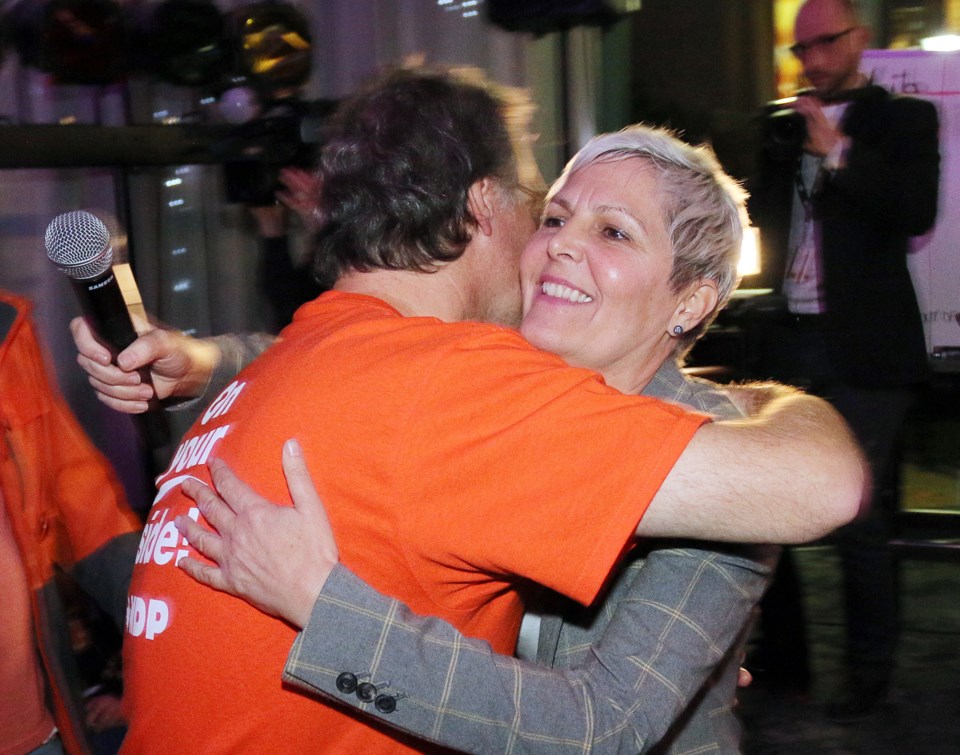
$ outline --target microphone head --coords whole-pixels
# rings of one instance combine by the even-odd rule
[[[54,218],[47,227],[45,234],[45,245],[48,257],[57,266],[59,270],[75,280],[90,280],[98,277],[111,268],[113,255],[109,232],[105,224],[92,213],[82,210],[64,213]]]

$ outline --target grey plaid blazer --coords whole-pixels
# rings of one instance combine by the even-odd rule
[[[450,748],[477,753],[527,753],[739,752],[740,726],[732,710],[741,651],[754,608],[769,580],[775,551],[706,544],[656,543],[653,548],[633,555],[599,606],[586,609],[561,598],[544,610],[536,665],[493,653],[486,642],[465,637],[443,620],[412,614],[403,604],[379,594],[340,565],[335,569],[289,654],[283,677],[287,684],[372,714],[384,722]],[[681,403],[721,417],[738,416],[729,401],[709,382],[685,378],[674,364],[662,366],[645,393]],[[377,688],[366,703],[351,689],[338,690],[338,680],[347,671]]]

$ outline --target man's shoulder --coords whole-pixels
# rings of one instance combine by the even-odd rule
[[[855,99],[853,103],[854,107],[862,106],[870,108],[878,108],[885,111],[891,115],[901,115],[905,117],[914,117],[918,114],[936,117],[937,111],[935,106],[932,102],[910,94],[894,92],[878,85],[869,85],[861,90],[861,96]]]
[[[920,145],[935,145],[938,139],[939,121],[938,111],[933,103],[915,96],[891,92],[877,85],[869,85],[862,90],[862,94],[851,102],[844,120],[844,131],[855,140],[862,140],[880,146],[889,142],[888,148],[896,148],[903,140]]]
[[[939,114],[935,105],[930,101],[917,97],[905,95],[894,95],[891,99],[891,106],[898,115],[898,119],[902,122],[908,124],[914,128],[924,130],[932,135],[939,127]]]
[[[923,111],[932,112],[936,112],[936,106],[930,101],[914,95],[902,93],[888,92],[888,96],[886,99],[887,106],[894,109],[912,112]]]
[[[479,381],[486,373],[492,378],[498,375],[566,367],[565,363],[557,356],[535,348],[514,329],[490,323],[470,321],[446,322],[434,317],[402,315],[387,303],[377,298],[352,294],[335,293],[324,295],[304,307],[290,326],[282,332],[278,348],[269,350],[279,358],[301,360],[316,357],[328,364],[361,360],[365,354],[375,355],[379,371],[398,370],[420,372],[422,377],[474,373]]]

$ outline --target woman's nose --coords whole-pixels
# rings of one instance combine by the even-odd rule
[[[571,229],[565,227],[560,229],[552,235],[548,243],[547,251],[551,258],[557,259],[563,257],[569,258],[577,262],[583,258],[583,252],[580,239]]]

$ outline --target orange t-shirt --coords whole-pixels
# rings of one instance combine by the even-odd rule
[[[527,578],[587,604],[596,596],[661,482],[705,417],[654,400],[617,393],[592,372],[566,367],[559,358],[534,349],[513,331],[477,323],[446,324],[431,318],[405,318],[380,300],[332,291],[301,309],[279,343],[237,376],[186,435],[169,468],[157,480],[158,493],[145,530],[131,585],[124,650],[127,710],[131,721],[125,745],[126,752],[306,752],[333,751],[396,752],[404,749],[396,733],[281,686],[281,670],[295,634],[292,628],[236,599],[192,583],[174,564],[190,548],[172,526],[175,515],[197,512],[179,490],[186,475],[209,481],[206,463],[213,455],[225,460],[258,492],[276,502],[289,502],[280,462],[283,441],[297,437],[328,511],[343,562],[375,587],[406,602],[416,612],[441,616],[467,634],[487,639],[499,652],[512,653],[523,607],[512,588]]]

